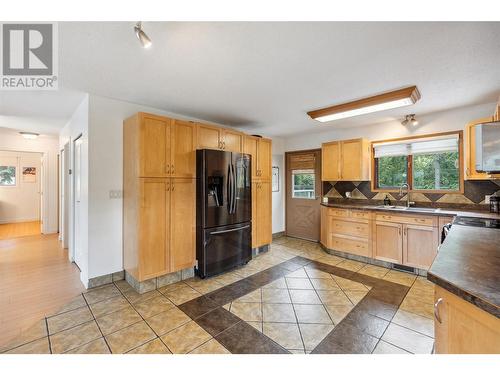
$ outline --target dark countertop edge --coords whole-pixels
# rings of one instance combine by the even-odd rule
[[[323,203],[322,201],[321,205],[327,207],[333,208],[350,209],[365,210],[387,212],[391,212],[395,214],[411,215],[411,214],[435,216],[463,216],[476,217],[491,218],[500,219],[500,214],[495,214],[488,211],[461,210],[457,210],[442,208],[437,209],[437,211],[429,211],[425,210],[421,211],[418,210],[419,207],[415,207],[416,209],[408,211],[407,210],[387,209],[371,205],[348,204],[342,203]]]
[[[427,271],[427,279],[437,285],[460,298],[474,305],[484,311],[495,316],[495,317],[500,318],[500,309],[499,307],[488,302],[457,286],[450,282],[435,275],[431,271]]]

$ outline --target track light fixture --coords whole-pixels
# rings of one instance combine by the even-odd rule
[[[405,119],[400,123],[405,126],[408,125],[416,126],[418,125],[418,121],[415,118],[415,114],[410,114],[405,116]]]
[[[136,36],[140,42],[143,48],[147,48],[151,47],[152,43],[151,39],[150,39],[144,31],[142,26],[142,22],[138,21],[134,27],[134,29]]]

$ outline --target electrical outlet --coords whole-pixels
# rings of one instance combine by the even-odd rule
[[[121,199],[122,197],[122,191],[120,190],[110,190],[109,193],[109,198],[112,199]]]
[[[490,204],[490,199],[491,195],[485,195],[485,204]]]

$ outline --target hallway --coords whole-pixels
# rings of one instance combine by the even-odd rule
[[[0,240],[10,239],[15,238],[35,235],[39,235],[41,232],[41,221],[29,221],[31,222],[8,223],[4,224],[0,224]]]
[[[68,252],[61,247],[56,233],[50,235],[38,235],[9,239],[0,240],[0,347],[2,347],[15,337],[23,333],[34,324],[49,313],[55,311],[85,289],[79,279],[79,271],[77,267],[68,261]]]

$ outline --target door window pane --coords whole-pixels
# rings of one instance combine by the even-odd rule
[[[305,170],[292,170],[292,198],[315,199],[315,171],[312,169]]]
[[[447,153],[425,154],[413,155],[413,189],[420,190],[459,190],[459,156],[458,152],[445,152]]]
[[[14,166],[0,166],[0,186],[15,186],[16,184],[16,167]]]
[[[378,188],[395,188],[401,186],[401,184],[407,182],[407,156],[384,156],[376,159],[377,165],[377,176]]]

